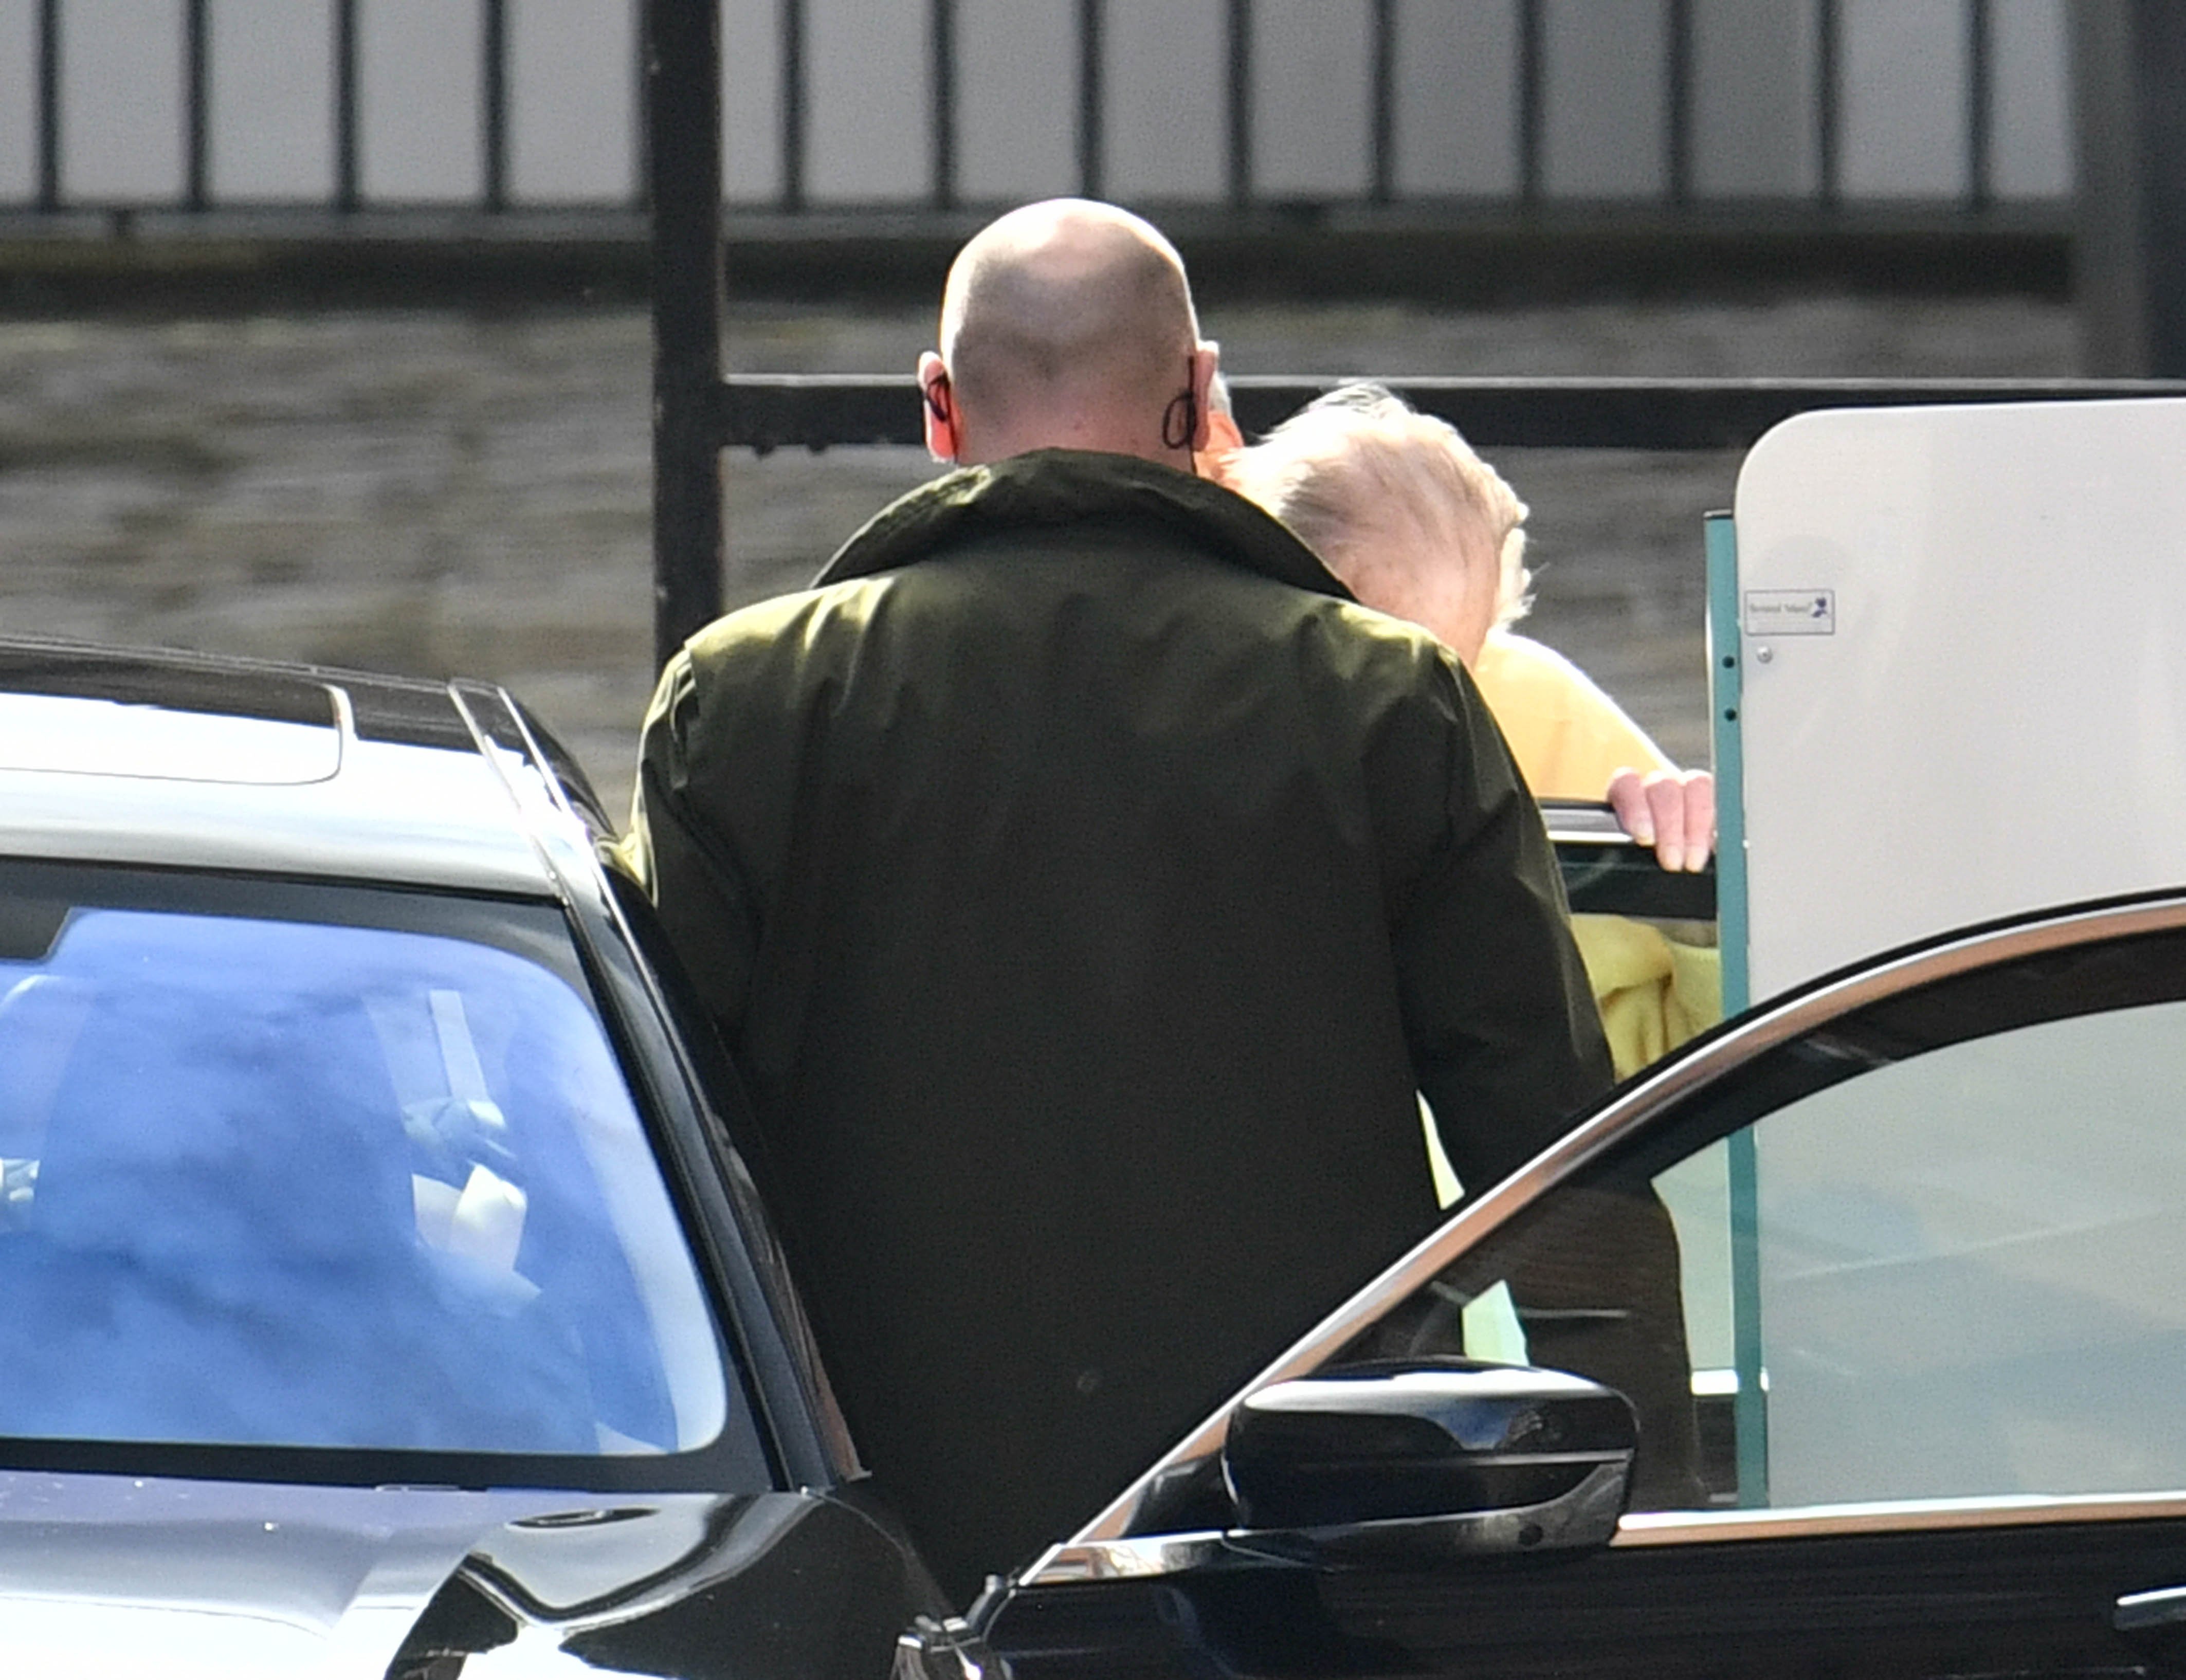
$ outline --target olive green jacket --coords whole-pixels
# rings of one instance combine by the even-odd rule
[[[627,865],[647,889],[748,1086],[788,1243],[846,1416],[945,1584],[962,1591],[1075,1526],[1236,1388],[1432,1226],[1435,1211],[1414,1094],[1427,1096],[1463,1182],[1478,1190],[1525,1160],[1609,1082],[1599,1028],[1539,818],[1468,677],[1430,636],[1358,606],[1285,528],[1221,487],[1124,456],[1045,451],[950,475],[894,503],[849,542],[811,591],[732,613],[697,636],[665,670],[647,720]]]

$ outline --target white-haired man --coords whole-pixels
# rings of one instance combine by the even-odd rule
[[[1062,199],[1012,211],[970,241],[950,271],[938,349],[919,364],[932,451],[963,468],[883,510],[834,557],[815,591],[735,613],[696,636],[665,672],[647,725],[628,863],[649,891],[747,1082],[788,1242],[851,1431],[945,1587],[960,1595],[1074,1527],[1283,1347],[1424,1232],[1435,1216],[1413,1093],[1428,1092],[1460,1171],[1483,1188],[1551,1138],[1609,1075],[1545,837],[1485,711],[1432,637],[1355,606],[1296,537],[1249,502],[1192,474],[1214,371],[1175,252],[1148,224],[1111,206]]]

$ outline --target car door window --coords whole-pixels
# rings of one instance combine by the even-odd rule
[[[1768,1380],[1769,1502],[1782,1504],[1958,1495],[2104,1492],[2186,1487],[2186,1004],[2168,1003],[2035,1025],[1940,1049],[1820,1091],[1768,1117],[1757,1130],[1761,1324]]]
[[[1555,1187],[1384,1319],[1342,1357],[1450,1352],[1577,1370],[1626,1389],[1642,1415],[1639,1508],[1794,1506],[1992,1496],[2103,1494],[2186,1488],[2186,941],[2163,934],[2032,955],[1883,997],[1755,1056]],[[1519,1336],[1480,1335],[1480,1303],[1502,1286],[1516,1300]]]

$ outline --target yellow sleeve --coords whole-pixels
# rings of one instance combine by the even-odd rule
[[[1537,798],[1600,800],[1617,769],[1670,770],[1675,767],[1644,731],[1577,666],[1542,643],[1506,632],[1491,634],[1472,671],[1529,787]]]

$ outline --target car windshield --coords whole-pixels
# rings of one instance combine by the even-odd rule
[[[551,907],[367,890],[8,865],[0,893],[0,1436],[32,1439],[592,1456],[687,1452],[718,1436],[729,1404],[720,1344],[647,1137],[583,983],[565,922]]]

